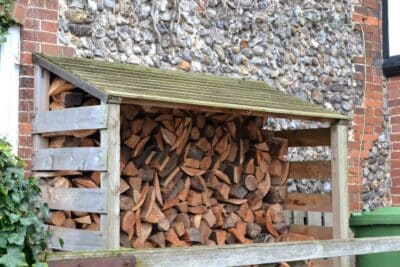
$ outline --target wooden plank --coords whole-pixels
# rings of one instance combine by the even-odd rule
[[[347,140],[348,142],[347,133],[348,130],[346,121],[340,121],[332,125],[331,130],[331,142],[332,186],[332,203],[334,203],[332,212],[333,214],[333,237],[337,239],[344,239],[350,237],[349,220],[349,207],[348,186],[347,149]],[[334,267],[345,267],[350,266],[350,258],[348,257],[334,258]]]
[[[294,223],[294,220],[293,211],[285,210],[283,211],[285,219],[285,223],[289,225]]]
[[[50,86],[50,73],[39,66],[35,64],[35,79],[34,102],[34,110],[35,114],[41,112],[45,112],[49,110],[49,103],[48,90]],[[39,135],[33,135],[33,153],[39,149],[48,148],[48,139],[44,138]]]
[[[109,249],[119,249],[120,241],[120,217],[119,219],[120,211],[119,193],[120,179],[120,106],[116,104],[108,104],[109,113],[107,123],[107,130],[101,130],[101,146],[103,149],[107,149],[108,153],[107,164],[107,172],[103,172],[101,175],[101,186],[107,193],[107,215],[101,216],[100,229],[104,233],[105,241],[105,246]]]
[[[49,204],[48,205],[50,209],[61,210],[68,210],[88,212],[104,213],[106,209],[106,195],[104,190],[95,188],[91,189],[83,188],[57,188],[45,186],[41,186],[42,197],[42,201]]]
[[[322,226],[322,213],[320,212],[311,211],[307,211],[307,225]]]
[[[337,240],[328,240],[274,243],[260,243],[247,245],[239,244],[235,245],[213,246],[198,246],[178,248],[136,249],[130,249],[115,251],[101,251],[66,253],[53,253],[48,255],[47,259],[49,262],[64,259],[78,259],[82,258],[111,257],[117,255],[134,255],[139,266],[225,266],[235,266],[294,261],[309,259],[317,259],[351,255],[356,255],[395,251],[400,251],[400,236],[392,236],[388,237],[377,237]]]
[[[320,128],[318,129],[310,129],[294,130],[290,130],[280,131],[274,132],[274,136],[284,138],[289,140],[289,147],[293,147],[316,146],[331,146],[330,139],[330,128]]]
[[[301,162],[290,162],[289,167],[289,174],[288,179],[312,179],[329,180],[331,177],[331,161],[303,161]]]
[[[331,259],[316,259],[318,260],[314,260],[313,263],[314,263],[313,267],[332,267],[333,265],[333,260]]]
[[[309,235],[314,237],[315,239],[320,240],[329,240],[333,238],[332,229],[332,227],[327,227],[308,225],[304,225],[292,224],[294,225],[289,225],[289,232],[296,233],[296,234]]]
[[[290,210],[307,211],[332,211],[332,198],[330,194],[316,194],[294,193],[288,193],[286,197],[284,205],[284,209]]]
[[[60,176],[82,176],[82,172],[76,171],[57,171],[51,172],[52,171],[48,172],[32,172],[32,176],[35,177],[44,178],[48,178]]]
[[[99,231],[93,231],[74,229],[67,228],[61,227],[49,226],[49,227],[53,234],[49,242],[49,248],[58,249],[68,251],[90,250],[99,249],[105,249],[103,237]],[[63,246],[60,244],[63,243]]]
[[[106,170],[107,165],[106,160],[107,154],[105,149],[96,147],[80,147],[76,148],[60,148],[40,149],[35,152],[33,156],[32,163],[32,170],[40,170],[44,171],[57,170],[61,170],[102,171]]]
[[[41,112],[37,112],[33,121],[32,128],[33,133],[43,133],[65,131],[79,130],[94,129],[102,129],[106,127],[107,110],[105,105],[96,105],[98,106],[79,107],[75,108],[71,108],[60,110],[49,111]]]
[[[293,223],[295,224],[299,224],[303,225],[304,223],[306,212],[302,211],[291,211],[293,214]]]
[[[325,212],[323,213],[324,219],[324,226],[327,226],[332,227],[333,225],[333,219],[332,212]]]

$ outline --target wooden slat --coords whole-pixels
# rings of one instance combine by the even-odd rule
[[[327,226],[332,227],[333,225],[333,219],[332,212],[325,212],[323,213],[324,219],[324,226]]]
[[[288,193],[284,204],[284,208],[288,210],[309,211],[331,211],[332,207],[331,202],[332,198],[330,194],[316,194],[294,193]]]
[[[329,180],[331,177],[331,161],[303,161],[301,162],[290,162],[289,169],[289,174],[288,179],[312,179]]]
[[[82,176],[82,172],[76,171],[53,171],[55,172],[50,171],[48,172],[32,172],[32,176],[35,177],[44,178],[48,178],[60,176]]]
[[[347,140],[348,142],[347,134],[348,130],[346,121],[340,121],[337,123],[332,125],[331,130],[331,152],[332,174],[332,203],[336,203],[333,206],[333,236],[337,239],[344,239],[350,237],[350,231],[348,223],[349,219],[349,205],[348,188],[347,147]],[[334,267],[346,267],[350,266],[350,258],[348,257],[334,258]]]
[[[289,225],[289,232],[305,235],[313,236],[315,239],[320,240],[328,240],[333,238],[332,231],[332,227],[327,227],[308,225],[304,225],[292,224],[294,225]]]
[[[322,226],[322,214],[321,212],[309,211],[307,213],[307,225]]]
[[[41,112],[45,112],[49,110],[49,103],[48,90],[50,86],[50,73],[39,66],[35,64],[35,79],[34,102],[34,110],[35,114]],[[48,139],[44,138],[39,135],[33,135],[33,153],[39,149],[48,148]]]
[[[296,261],[308,259],[317,259],[341,256],[366,254],[382,252],[396,251],[400,251],[400,236],[391,236],[389,237],[377,237],[337,240],[327,240],[295,242],[269,243],[262,243],[247,245],[240,244],[236,245],[214,246],[197,246],[182,248],[133,249],[129,249],[117,251],[100,251],[69,253],[53,253],[48,255],[47,260],[51,261],[65,259],[74,259],[104,257],[111,257],[116,255],[134,255],[140,266],[219,266],[235,266],[282,262]]]
[[[32,126],[33,133],[43,133],[65,131],[79,130],[90,129],[102,129],[106,127],[107,110],[105,105],[100,105],[94,106],[72,108],[60,110],[49,111],[41,112],[36,112],[34,120]]]
[[[102,148],[92,147],[80,147],[78,148],[60,148],[40,149],[35,152],[33,157],[32,164],[32,170],[40,170],[44,171],[49,170],[73,170],[90,171],[88,170],[97,171],[102,171],[106,170],[106,159],[107,155],[106,151]]]
[[[42,196],[42,201],[48,203],[49,209],[62,210],[67,210],[89,212],[104,213],[106,209],[106,195],[104,190],[95,188],[91,189],[83,188],[56,188],[45,186],[41,186]]]
[[[296,224],[304,224],[305,214],[307,214],[303,211],[297,211],[296,210],[292,211],[293,213],[293,223]]]
[[[275,136],[285,138],[289,140],[289,147],[293,147],[316,146],[331,146],[330,139],[330,128],[320,128],[318,129],[314,129],[292,130],[278,131],[273,133]]]
[[[99,231],[93,231],[74,229],[67,228],[61,227],[49,226],[49,227],[53,234],[49,242],[49,248],[65,250],[66,251],[91,250],[98,249],[105,249],[103,237]],[[60,239],[62,239],[63,246],[61,246]]]
[[[108,167],[107,172],[103,172],[101,175],[101,186],[107,193],[107,214],[101,216],[101,223],[100,228],[103,233],[104,231],[105,244],[108,249],[118,249],[120,245],[120,202],[119,197],[120,175],[120,106],[115,104],[108,104],[109,114],[107,125],[107,130],[101,130],[101,147],[108,150],[107,167]]]
[[[318,260],[314,260],[314,262],[312,263],[314,263],[313,267],[332,267],[333,265],[333,260],[331,259],[316,259]]]

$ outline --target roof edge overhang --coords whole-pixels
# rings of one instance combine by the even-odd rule
[[[137,94],[134,95],[111,90],[108,93],[94,85],[83,80],[78,76],[66,70],[49,60],[45,55],[38,53],[33,53],[33,62],[50,72],[55,74],[65,80],[71,83],[97,98],[104,103],[126,103],[152,106],[156,105],[159,106],[175,108],[192,109],[206,111],[212,111],[226,113],[238,113],[244,115],[273,117],[280,118],[305,120],[316,121],[332,122],[340,120],[349,120],[347,116],[334,112],[317,114],[309,111],[280,109],[271,107],[257,107],[233,104],[218,103],[218,107],[212,106],[208,101],[196,101],[192,99],[189,102],[186,98],[162,97],[158,97],[158,99],[154,99],[150,96]]]

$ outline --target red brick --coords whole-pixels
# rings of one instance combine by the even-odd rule
[[[30,6],[41,8],[45,8],[45,0],[30,0],[29,5]]]
[[[41,8],[32,7],[28,9],[27,14],[27,18],[34,18],[43,20],[47,20],[56,21],[58,18],[58,12],[54,10],[49,10],[42,8]]]
[[[24,25],[24,21],[26,17],[27,10],[26,6],[19,3],[18,3],[14,5],[12,12],[12,16],[16,21],[22,25]]]
[[[32,129],[32,125],[29,123],[20,123],[19,128],[20,134],[31,134]]]
[[[56,44],[57,40],[56,34],[54,33],[40,31],[24,30],[23,29],[21,39],[24,40],[31,41],[35,41],[43,43],[49,43]]]
[[[56,33],[57,31],[57,23],[52,21],[41,21],[41,30],[44,31]]]
[[[58,0],[45,0],[45,6],[47,9],[58,10]]]

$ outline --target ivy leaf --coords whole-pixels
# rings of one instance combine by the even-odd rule
[[[23,252],[20,249],[16,248],[8,248],[7,250],[7,254],[6,254],[1,257],[0,258],[0,264],[4,265],[2,266],[13,267],[24,267],[29,265],[25,262],[25,256]]]
[[[62,249],[64,246],[64,240],[61,238],[58,239],[58,240],[61,247]]]
[[[32,265],[34,267],[48,267],[48,264],[43,262],[39,262]]]
[[[14,233],[10,235],[7,239],[10,244],[14,244],[20,246],[24,243],[24,235],[23,235],[19,233]]]

